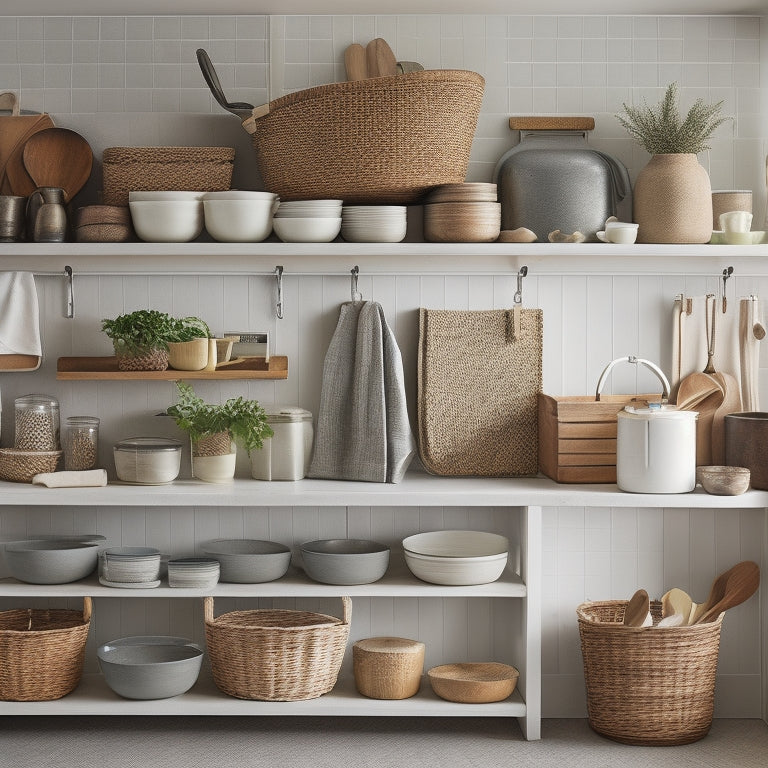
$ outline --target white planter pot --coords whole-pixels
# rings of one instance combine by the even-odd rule
[[[192,473],[194,478],[207,482],[216,483],[225,483],[233,480],[235,472],[237,454],[234,452],[229,454],[208,456],[192,456]]]

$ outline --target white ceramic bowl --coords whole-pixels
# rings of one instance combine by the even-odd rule
[[[143,240],[149,242],[190,242],[201,234],[204,221],[202,201],[192,200],[156,200],[154,201],[129,201],[133,225],[137,235]]]
[[[129,202],[150,201],[201,201],[207,193],[203,191],[161,191],[138,190],[134,191],[129,191]]]
[[[273,221],[274,233],[284,242],[332,242],[339,233],[341,228],[341,217],[333,218],[329,217],[301,218],[286,217],[282,218],[276,217]]]
[[[262,200],[275,201],[279,200],[278,195],[270,192],[245,190],[223,190],[221,191],[214,191],[203,193],[202,201],[213,200]]]
[[[221,242],[261,242],[271,234],[274,213],[278,203],[273,199],[252,199],[218,198],[203,200],[205,228],[214,239]]]
[[[406,564],[413,574],[424,581],[444,585],[475,585],[493,582],[501,576],[507,563],[509,542],[505,537],[497,534],[475,531],[449,530],[422,533],[403,539],[403,545]]]

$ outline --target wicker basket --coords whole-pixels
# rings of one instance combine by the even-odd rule
[[[62,454],[62,450],[50,451],[31,451],[12,448],[1,448],[0,453],[0,480],[14,482],[31,483],[34,476],[40,473],[47,473],[56,471],[59,460]]]
[[[81,678],[86,644],[89,631],[92,604],[90,597],[85,597],[83,611],[56,609],[19,609],[0,612],[0,701],[45,701],[61,698],[76,688]]]
[[[435,185],[464,182],[484,91],[484,79],[477,73],[460,70],[435,70],[324,85],[288,94],[255,111],[242,125],[252,136],[258,164],[266,189],[279,195],[282,200],[338,198],[348,203],[414,204]]]
[[[589,723],[595,731],[616,741],[636,745],[679,745],[697,741],[708,733],[713,717],[715,678],[718,658],[722,613],[715,621],[691,626],[669,627],[627,627],[622,624],[627,601],[584,602],[577,610],[584,667]],[[656,623],[661,616],[661,603],[653,601],[650,609]]]
[[[230,612],[213,619],[213,597],[206,597],[204,601],[206,640],[214,681],[221,691],[236,698],[272,701],[292,701],[316,698],[333,689],[343,659],[349,634],[352,604],[350,598],[343,596],[343,619],[305,611],[269,609]]]
[[[230,189],[235,153],[235,149],[230,147],[177,147],[160,146],[156,147],[116,147],[106,148],[103,153],[103,201],[105,205],[128,206],[128,192],[135,190],[160,190],[218,191]]]

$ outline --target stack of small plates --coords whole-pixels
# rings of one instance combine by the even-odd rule
[[[220,563],[216,560],[208,558],[189,557],[168,560],[168,582],[170,587],[183,588],[190,588],[211,589],[218,583],[220,572]]]
[[[120,547],[106,549],[101,560],[99,582],[105,586],[125,588],[151,588],[159,586],[160,580],[161,553],[156,549],[148,547]]]
[[[370,206],[344,206],[342,210],[342,219],[341,232],[343,239],[349,242],[400,242],[405,238],[407,227],[406,206]]]
[[[273,227],[276,235],[284,242],[330,242],[336,238],[341,228],[342,200],[308,200],[306,201],[291,201],[281,202],[273,218]]]

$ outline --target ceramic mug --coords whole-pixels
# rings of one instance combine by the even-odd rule
[[[752,236],[750,230],[753,217],[751,213],[744,211],[730,211],[720,215],[719,219],[721,229],[723,230],[726,243],[736,245],[747,245],[752,243]]]
[[[606,238],[609,242],[616,244],[632,244],[636,241],[639,225],[630,223],[621,223],[617,222],[608,225],[605,232]]]

